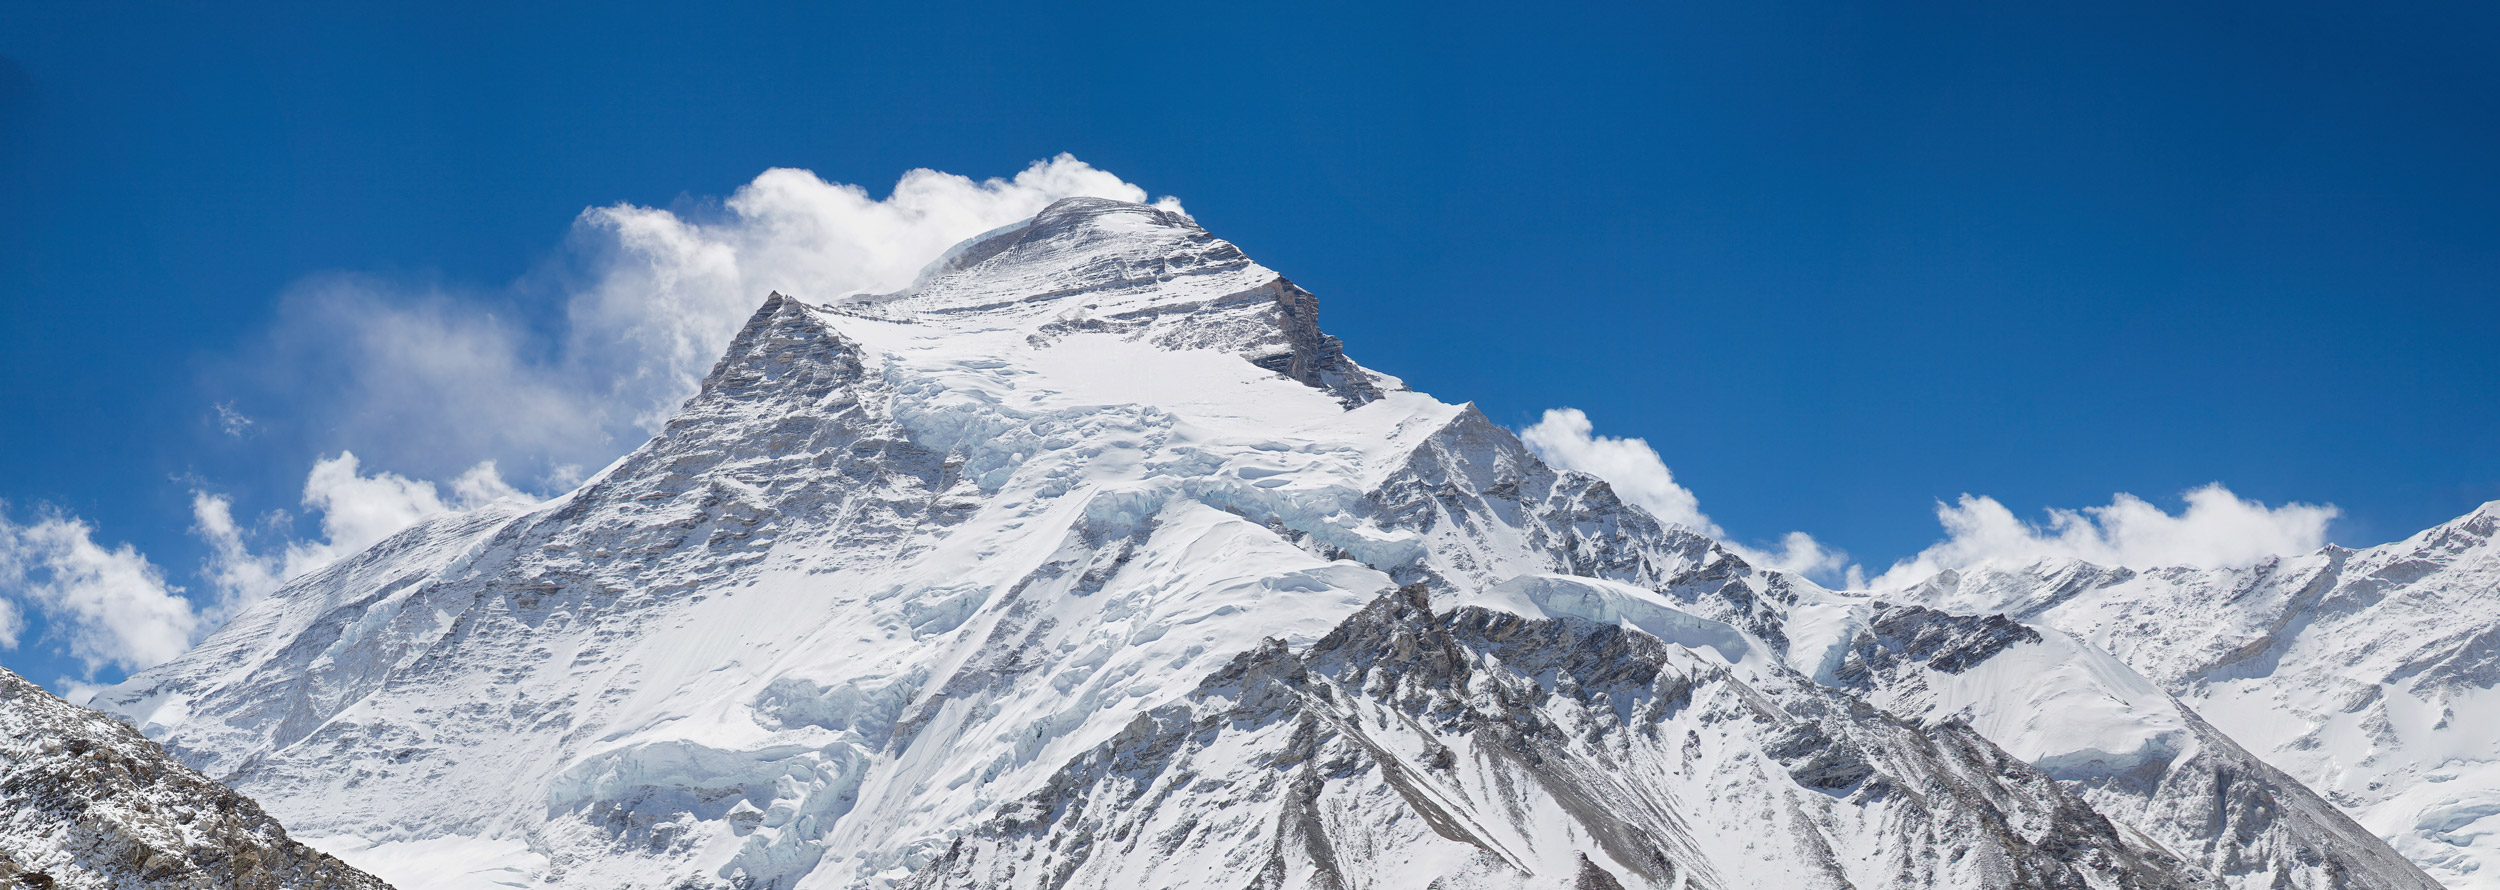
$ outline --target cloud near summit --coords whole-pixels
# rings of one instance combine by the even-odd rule
[[[716,206],[688,212],[626,204],[593,207],[579,214],[556,266],[573,272],[549,288],[542,276],[488,292],[460,294],[351,275],[310,280],[285,297],[272,348],[255,371],[272,398],[326,438],[304,444],[325,455],[307,478],[305,505],[320,514],[323,541],[284,541],[256,554],[244,546],[227,498],[198,495],[194,528],[213,549],[208,578],[228,598],[250,598],[437,512],[517,493],[504,479],[545,494],[561,492],[655,433],[688,397],[767,294],[775,291],[815,301],[903,288],[927,264],[957,242],[1030,217],[1061,198],[1087,196],[1146,203],[1147,191],[1064,153],[1006,178],[979,179],[921,168],[904,174],[885,198],[790,167],[767,170]],[[454,502],[434,498],[435,482],[453,475]],[[1156,205],[1181,212],[1179,201],[1165,196]]]
[[[1697,496],[1676,481],[1660,455],[1644,439],[1598,436],[1585,412],[1568,407],[1545,411],[1539,422],[1520,430],[1520,439],[1543,459],[1559,468],[1587,473],[1606,481],[1624,500],[1642,508],[1661,521],[1682,526],[1720,541],[1748,561],[1766,567],[1805,575],[1819,582],[1858,586],[1858,580],[1843,551],[1827,548],[1807,533],[1794,531],[1784,534],[1775,550],[1738,544],[1700,509]]]
[[[775,290],[815,302],[906,287],[921,267],[963,239],[1030,217],[1056,200],[1082,195],[1145,203],[1147,191],[1063,153],[1007,178],[977,179],[925,169],[910,171],[883,197],[797,169],[769,169],[714,208],[690,213],[623,203],[587,209],[576,219],[565,251],[551,266],[567,270],[562,286],[546,287],[543,276],[484,294],[460,294],[349,275],[308,281],[286,297],[275,336],[278,361],[258,374],[275,401],[334,430],[318,450],[353,449],[384,466],[439,478],[490,458],[539,490],[562,490],[657,430],[688,396],[765,295]],[[1167,196],[1156,203],[1177,212],[1179,203]]]
[[[579,225],[610,240],[611,251],[596,285],[574,296],[569,313],[581,359],[599,376],[623,382],[636,398],[631,424],[653,431],[666,421],[769,291],[824,302],[853,293],[894,291],[908,285],[921,268],[960,241],[1032,216],[1061,198],[1087,196],[1145,203],[1145,190],[1064,154],[1033,164],[1011,179],[976,180],[926,169],[911,170],[881,201],[856,185],[825,182],[806,170],[770,169],[727,199],[727,217],[713,222],[692,221],[670,211],[622,204],[585,211]],[[1178,212],[1179,201],[1166,196],[1159,204]],[[593,344],[625,349],[589,349]]]

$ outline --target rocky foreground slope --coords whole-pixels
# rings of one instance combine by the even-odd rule
[[[283,828],[254,802],[170,759],[159,746],[117,720],[60,700],[12,672],[0,668],[0,886],[46,890],[387,890],[388,885],[331,857],[290,840]]]
[[[1355,364],[1318,326],[1315,299],[1182,216],[1138,205],[1074,198],[952,250],[901,294],[769,298],[665,431],[564,498],[434,520],[287,587],[182,656],[97,697],[182,758],[256,796],[302,831],[412,888],[1365,887],[2028,887],[2433,888],[2429,878],[2304,786],[2262,764],[2143,675],[2057,629],[1887,604],[1753,566],[1717,543],[1626,505],[1600,480],[1547,468],[1498,424]]]

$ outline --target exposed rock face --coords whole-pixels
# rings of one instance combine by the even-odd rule
[[[157,745],[117,720],[60,700],[10,671],[0,669],[0,834],[0,887],[72,890],[388,890],[383,882],[289,839],[284,829],[254,802],[174,761]]]
[[[2170,819],[2219,785],[2103,782],[2202,740],[2192,714],[2121,664],[2046,629],[1891,608],[1752,566],[1706,537],[1658,522],[1592,477],[1550,469],[1472,407],[1443,403],[1353,364],[1317,326],[1310,296],[1179,215],[1136,205],[1076,199],[955,248],[904,292],[819,303],[773,295],[663,433],[562,499],[436,519],[289,586],[182,656],[97,697],[189,761],[255,795],[294,826],[392,864],[447,845],[500,862],[499,885],[697,890],[1031,885],[1449,887],[2049,886],[2420,887],[2419,875],[2368,835],[2302,834],[2305,794],[2276,773],[2221,770],[2237,800],[2219,822]]]
[[[1334,392],[1350,407],[1379,398],[1379,391],[1369,375],[1344,356],[1341,340],[1320,330],[1317,324],[1317,299],[1311,294],[1281,278],[1267,287],[1274,293],[1279,321],[1288,349],[1285,353],[1254,359],[1256,363],[1310,386]]]

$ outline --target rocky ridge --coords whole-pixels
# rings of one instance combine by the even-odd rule
[[[12,672],[0,668],[0,815],[0,885],[42,890],[389,890],[383,882],[295,841],[254,802],[174,761],[157,745],[117,720],[58,699]]]

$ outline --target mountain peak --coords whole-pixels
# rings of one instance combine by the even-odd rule
[[[1201,233],[1206,231],[1187,215],[1164,207],[1089,196],[1075,196],[1057,200],[1028,221],[1028,225],[1040,230],[1061,229],[1069,230],[1088,229],[1111,231],[1143,227],[1180,229]]]
[[[1057,200],[1035,216],[967,239],[924,268],[904,294],[925,288],[931,281],[978,266],[999,254],[1029,242],[1091,242],[1130,241],[1132,246],[1149,248],[1157,242],[1192,241],[1210,236],[1187,215],[1148,205],[1094,197],[1080,196]]]
[[[924,268],[912,286],[889,295],[854,295],[822,308],[834,314],[947,329],[957,334],[1006,333],[1037,349],[1077,336],[1104,334],[1169,350],[1223,350],[1310,387],[1328,391],[1349,407],[1372,401],[1398,384],[1361,368],[1344,355],[1340,341],[1319,329],[1317,299],[1174,209],[1079,196],[1057,201],[1029,219],[964,240]]]
[[[1100,309],[1105,298],[1126,309],[1142,308],[1141,296],[1155,303],[1248,290],[1276,276],[1252,262],[1232,245],[1213,236],[1184,214],[1154,206],[1080,196],[1057,201],[1027,220],[966,239],[923,269],[911,287],[892,294],[850,296],[836,305],[838,309],[882,315],[944,315],[1045,303],[1058,312],[1069,297],[1090,296],[1089,308]]]
[[[805,303],[777,292],[772,292],[737,335],[701,385],[698,395],[687,403],[690,408],[707,398],[751,398],[760,392],[795,388],[808,398],[820,397],[839,381],[857,375],[857,361],[838,336],[815,319]]]

